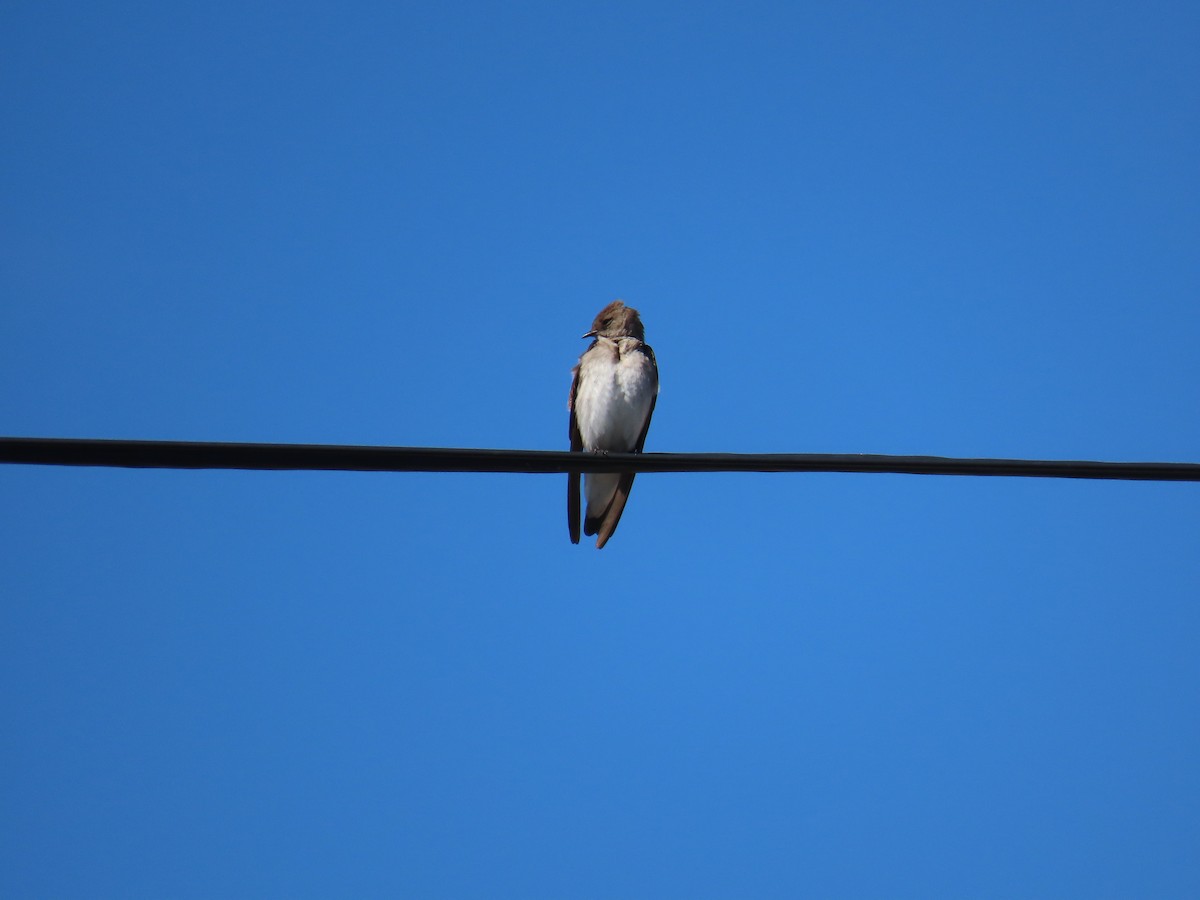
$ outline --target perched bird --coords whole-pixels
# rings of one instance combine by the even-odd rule
[[[644,342],[644,328],[637,311],[616,300],[599,312],[584,338],[595,338],[574,368],[568,408],[570,449],[577,452],[642,452],[659,388],[658,370],[652,348]],[[596,547],[601,549],[616,530],[634,479],[634,474],[597,473],[584,475],[584,491],[587,502],[583,525],[584,535],[598,535]],[[568,517],[571,542],[580,542],[580,473],[568,475]]]

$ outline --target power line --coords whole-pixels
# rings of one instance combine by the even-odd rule
[[[1066,461],[1058,460],[982,459],[858,454],[613,453],[608,455],[554,451],[323,445],[0,437],[0,463],[137,468],[408,472],[557,473],[580,472],[819,472],[999,476],[1156,481],[1200,481],[1200,463]]]

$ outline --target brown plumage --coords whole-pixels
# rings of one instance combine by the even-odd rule
[[[573,452],[642,452],[658,391],[658,372],[653,350],[644,341],[644,328],[637,311],[616,300],[599,312],[585,336],[595,338],[574,368],[569,403],[569,436]],[[598,473],[584,478],[587,507],[583,517],[583,534],[597,536],[597,548],[602,548],[616,529],[629,496],[635,474]],[[568,514],[570,538],[574,544],[580,539],[580,473],[568,475]]]

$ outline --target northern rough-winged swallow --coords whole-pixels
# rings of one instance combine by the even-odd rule
[[[658,370],[652,348],[644,342],[644,329],[637,311],[617,300],[602,309],[583,338],[596,338],[574,367],[569,402],[570,451],[580,452],[642,452],[659,388]],[[583,525],[584,535],[598,534],[596,548],[602,548],[616,530],[634,480],[634,473],[616,474],[598,473],[584,475],[584,491],[587,502]],[[580,474],[571,472],[568,477],[568,517],[571,542],[580,542]]]

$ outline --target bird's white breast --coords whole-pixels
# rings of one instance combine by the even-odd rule
[[[634,449],[643,428],[658,386],[654,365],[646,354],[635,349],[640,344],[632,339],[622,339],[619,345],[605,337],[582,358],[575,404],[576,419],[585,449],[624,452]]]

